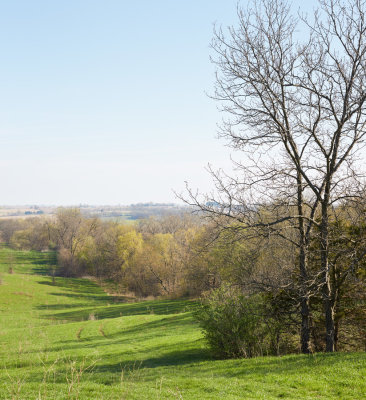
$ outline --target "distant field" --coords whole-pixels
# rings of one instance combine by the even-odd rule
[[[2,247],[0,251],[0,274],[2,282],[0,286],[0,399],[137,399],[221,399],[366,399],[366,357],[365,353],[304,356],[296,355],[278,358],[266,357],[249,360],[214,360],[207,351],[200,330],[192,318],[190,311],[195,303],[187,300],[163,300],[129,303],[122,297],[109,296],[90,280],[58,278],[54,281],[47,275],[49,268],[56,262],[54,253],[16,252]],[[9,275],[9,266],[14,272]]]
[[[83,205],[68,206],[64,208],[78,208],[84,217],[92,218],[96,217],[104,220],[135,224],[136,220],[152,217],[160,217],[170,215],[179,215],[183,213],[192,211],[189,207],[172,204],[148,203],[143,204],[121,205],[107,206]],[[47,217],[54,217],[57,212],[58,206],[35,206],[0,206],[0,220],[3,219],[29,218],[42,216]]]
[[[103,221],[109,221],[123,223],[129,225],[133,225],[137,224],[138,220],[136,219],[131,219],[129,215],[124,215],[126,216],[110,217],[101,217],[99,218]]]

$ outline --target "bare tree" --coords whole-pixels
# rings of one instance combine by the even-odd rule
[[[72,270],[76,267],[76,257],[77,253],[84,243],[88,236],[94,233],[98,225],[98,221],[95,219],[84,219],[79,209],[75,208],[58,208],[56,216],[56,221],[49,226],[50,230],[50,235],[52,239],[57,245],[60,257],[64,259],[64,266],[67,271],[64,272],[73,274],[76,272]]]
[[[211,170],[217,190],[215,195],[202,197],[188,189],[189,197],[188,202],[197,206],[217,221],[223,221],[222,216],[234,221],[236,229],[249,229],[263,235],[275,233],[292,242],[298,249],[298,282],[301,316],[301,348],[304,353],[309,352],[309,299],[313,290],[321,290],[323,300],[326,328],[326,351],[334,351],[335,326],[334,321],[335,294],[331,279],[333,267],[329,258],[329,240],[330,208],[343,198],[359,196],[362,179],[357,158],[365,138],[366,110],[366,41],[365,0],[319,0],[319,8],[311,18],[294,15],[289,4],[281,0],[256,0],[245,9],[238,8],[239,24],[226,30],[216,29],[213,44],[215,55],[213,61],[217,67],[215,97],[222,106],[225,117],[220,127],[220,133],[234,149],[244,152],[246,160],[235,163],[239,178],[233,178]],[[310,276],[308,267],[309,244],[316,225],[319,235],[320,261],[317,274]]]

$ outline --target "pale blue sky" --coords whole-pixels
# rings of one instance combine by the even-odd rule
[[[228,151],[224,142],[216,139],[216,124],[220,118],[215,103],[204,94],[210,91],[214,80],[213,69],[209,61],[209,46],[215,21],[225,26],[236,23],[236,0],[71,0],[57,1],[1,0],[0,5],[0,142],[1,147],[0,168],[1,191],[0,204],[125,204],[150,201],[163,202],[176,201],[172,190],[183,190],[185,180],[205,191],[210,189],[210,179],[204,169],[209,162],[218,167],[229,167]]]

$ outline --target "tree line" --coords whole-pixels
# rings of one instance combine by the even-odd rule
[[[296,242],[297,231],[288,232],[287,221],[282,222],[284,231],[293,236],[293,240],[260,229],[249,234],[240,223],[222,215],[219,223],[210,219],[210,214],[197,216],[186,214],[141,220],[134,225],[104,221],[100,219],[83,217],[79,209],[59,208],[54,218],[40,218],[0,220],[1,239],[15,249],[44,251],[51,250],[58,252],[58,268],[55,274],[71,277],[88,276],[101,284],[109,283],[117,292],[140,298],[165,296],[171,298],[185,297],[200,298],[196,315],[215,354],[224,357],[252,356],[266,354],[283,354],[301,351],[302,293],[297,270],[297,262],[300,250]],[[329,229],[329,261],[332,266],[332,286],[334,290],[335,335],[335,350],[366,350],[366,344],[366,224],[366,203],[349,200],[340,206],[331,208]],[[322,288],[322,275],[319,271],[321,252],[318,237],[314,232],[308,251],[309,343],[311,351],[326,351],[326,325]],[[256,207],[258,221],[272,220],[275,205],[264,204]]]
[[[158,296],[162,295],[173,296],[197,296],[204,291],[218,287],[220,280],[217,267],[209,264],[208,259],[215,246],[209,244],[215,234],[203,220],[190,214],[172,215],[159,218],[151,217],[131,224],[107,221],[97,218],[84,217],[78,208],[59,208],[53,218],[4,219],[0,221],[1,240],[14,249],[42,251],[51,250],[57,251],[58,265],[57,274],[69,277],[91,276],[99,281],[114,282],[118,291],[131,293],[137,297]]]

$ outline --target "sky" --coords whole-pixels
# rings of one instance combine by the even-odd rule
[[[70,0],[58,1],[0,0],[0,176],[1,188],[0,205],[33,204],[73,205],[80,204],[128,204],[142,202],[179,202],[173,193],[184,191],[185,181],[202,192],[211,191],[212,181],[205,168],[210,163],[215,168],[230,169],[230,150],[222,139],[217,139],[217,123],[222,119],[216,104],[206,93],[213,93],[214,69],[209,59],[214,22],[225,27],[236,23],[236,0]]]

